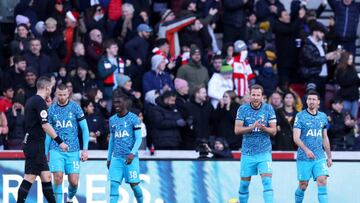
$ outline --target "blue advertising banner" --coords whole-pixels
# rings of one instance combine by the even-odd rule
[[[240,176],[240,166],[239,161],[211,161],[189,160],[180,161],[160,160],[140,160],[141,170],[142,187],[144,196],[144,203],[225,203],[232,198],[238,198],[238,191]],[[330,170],[330,176],[328,180],[328,185],[329,203],[360,203],[359,193],[360,183],[360,164],[357,162],[335,162],[333,166]],[[79,188],[75,202],[86,203],[103,203],[107,202],[109,194],[109,184],[107,180],[106,160],[91,160],[83,163],[82,162]],[[273,163],[273,183],[275,203],[287,203],[294,202],[294,192],[297,187],[296,165],[294,161],[277,161]],[[17,189],[22,180],[23,173],[24,161],[20,160],[0,160],[0,202],[7,203],[15,202],[15,198],[17,195]],[[256,203],[263,202],[262,195],[262,185],[260,177],[257,176],[252,178],[249,203]],[[40,203],[44,202],[41,190],[41,184],[38,180],[33,186],[28,197],[28,203]],[[135,203],[131,189],[128,184],[123,183],[119,189],[121,198],[119,202],[124,203]],[[317,193],[316,182],[310,181],[308,189],[305,194],[304,202],[317,202]],[[63,192],[67,194],[67,180],[65,177],[65,182],[63,186]]]

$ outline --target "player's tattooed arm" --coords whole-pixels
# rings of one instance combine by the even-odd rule
[[[297,128],[294,128],[293,131],[293,139],[296,145],[305,151],[306,154],[308,158],[313,159],[315,159],[315,157],[312,151],[301,141],[300,137],[301,133],[301,129]]]
[[[327,163],[328,167],[331,167],[332,163],[332,157],[330,147],[329,139],[327,133],[327,129],[323,129],[323,146],[325,150],[327,157]]]

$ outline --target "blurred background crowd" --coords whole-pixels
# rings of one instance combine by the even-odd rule
[[[318,0],[310,9],[306,0],[281,1],[277,0],[85,0],[19,0],[11,10],[11,23],[2,24],[0,32],[0,147],[6,149],[20,149],[24,134],[24,105],[27,99],[36,93],[36,78],[45,75],[51,77],[54,86],[64,83],[70,91],[71,99],[79,103],[85,112],[90,131],[90,149],[107,149],[108,133],[107,120],[113,113],[111,101],[114,94],[123,94],[131,98],[133,111],[143,120],[143,141],[141,149],[152,148],[163,150],[196,150],[212,154],[216,157],[231,157],[231,150],[240,150],[242,137],[234,134],[235,115],[239,106],[249,101],[249,87],[255,83],[264,86],[264,101],[270,103],[276,111],[279,132],[272,141],[274,150],[296,150],[291,134],[296,113],[305,108],[303,95],[310,90],[317,90],[321,95],[321,110],[326,112],[330,123],[328,127],[332,150],[360,150],[360,144],[357,127],[358,121],[359,79],[356,68],[356,44],[360,4],[352,0]]]

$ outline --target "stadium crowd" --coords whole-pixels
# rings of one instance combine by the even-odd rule
[[[25,135],[24,124],[24,105],[27,99],[36,93],[36,79],[43,75],[51,77],[55,89],[56,85],[66,84],[72,99],[81,105],[86,115],[90,133],[90,149],[107,149],[108,137],[108,117],[114,113],[111,102],[113,94],[124,94],[132,99],[132,111],[142,119],[143,137],[142,149],[153,146],[157,149],[176,150],[182,149],[187,150],[204,149],[218,157],[229,157],[229,150],[240,150],[242,136],[235,136],[234,123],[238,107],[249,100],[249,87],[255,83],[264,86],[264,99],[274,107],[277,118],[277,134],[272,141],[274,150],[295,150],[292,134],[292,130],[296,113],[304,108],[304,94],[310,90],[317,90],[321,95],[321,110],[327,112],[329,123],[328,129],[332,150],[360,150],[360,139],[358,131],[358,106],[360,81],[354,64],[356,49],[355,43],[360,11],[360,4],[352,0],[322,0],[316,10],[307,9],[305,0],[292,0],[289,13],[279,0],[176,0],[171,1],[155,0],[150,4],[148,0],[20,0],[14,11],[15,27],[14,35],[9,36],[0,31],[0,82],[1,88],[0,109],[0,147],[6,149],[20,149]],[[329,17],[327,26],[317,20],[329,4],[335,16]]]

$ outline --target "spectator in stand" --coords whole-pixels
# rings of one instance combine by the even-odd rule
[[[234,91],[230,90],[224,93],[222,98],[215,111],[215,123],[216,121],[215,130],[215,134],[217,137],[221,137],[225,139],[229,145],[230,149],[234,150],[238,150],[241,146],[242,141],[242,137],[240,136],[236,136],[234,132],[234,128],[235,124],[234,119],[236,117],[237,109],[238,109],[240,105],[235,101],[236,99],[236,95]]]
[[[4,150],[5,139],[7,134],[8,134],[8,125],[6,115],[2,112],[0,112],[0,149],[1,151]]]
[[[181,30],[179,34],[180,42],[181,45],[185,44],[186,45],[193,44],[197,46],[201,51],[202,55],[202,58],[206,59],[208,51],[211,50],[212,40],[212,39],[209,33],[207,26],[203,24],[200,20],[196,20],[193,24]]]
[[[223,48],[222,54],[223,58],[226,63],[231,64],[234,58],[234,47],[233,43],[228,43],[224,45]]]
[[[112,34],[107,31],[111,30],[109,29],[111,26],[107,20],[105,16],[105,11],[101,6],[100,4],[96,4],[95,6],[94,4],[91,8],[87,9],[85,19],[84,19],[87,30],[90,30],[97,29],[103,33],[108,37],[112,37]]]
[[[61,61],[66,55],[66,48],[64,38],[62,31],[57,28],[57,22],[56,20],[52,18],[48,18],[45,22],[46,30],[43,32],[41,40],[43,53],[47,54],[50,58],[51,64],[51,72],[57,72],[59,68],[59,65]]]
[[[88,100],[81,100],[81,105],[84,111],[86,120],[88,124],[89,128],[89,133],[90,137],[89,144],[89,150],[95,150],[106,149],[104,145],[105,145],[106,139],[107,138],[106,131],[106,125],[105,120],[102,116],[102,115],[95,112],[94,104],[92,101]]]
[[[269,62],[265,62],[264,66],[258,70],[258,75],[256,79],[256,83],[259,84],[264,87],[264,95],[266,95],[266,97],[270,97],[273,92],[277,90],[276,89],[278,85],[278,76],[275,72],[271,63],[271,62],[267,61]]]
[[[185,80],[188,82],[190,90],[190,94],[192,94],[195,88],[195,86],[202,85],[205,87],[209,81],[209,77],[207,69],[201,64],[201,52],[199,48],[195,45],[192,45],[191,48],[190,53],[190,57],[191,57],[188,63],[188,64],[181,66],[179,70],[178,69],[177,77]]]
[[[137,30],[138,25],[142,24],[141,18],[135,15],[135,10],[132,4],[128,3],[124,3],[123,5],[122,3],[122,17],[119,21],[118,19],[116,26],[115,24],[114,32],[113,36],[116,37],[120,44],[124,44],[136,36],[138,31]]]
[[[150,55],[150,44],[148,41],[152,31],[152,28],[148,26],[150,25],[144,24],[140,24],[137,28],[137,32],[138,34],[125,44],[125,51],[126,55],[131,61],[132,66],[131,64],[130,72],[129,76],[131,77],[134,84],[134,89],[139,90],[137,91],[141,90],[141,83],[143,74],[148,66],[148,59]]]
[[[290,151],[295,151],[296,148],[293,139],[293,127],[296,114],[298,113],[295,108],[296,102],[296,98],[295,94],[289,91],[284,93],[284,106],[275,110],[277,121],[277,133],[275,137],[274,136],[274,141],[273,150]]]
[[[7,149],[12,150],[21,150],[22,148],[22,143],[24,139],[26,133],[25,130],[25,126],[24,105],[19,101],[14,101],[12,108],[7,111],[6,114],[7,119],[8,123],[9,132],[7,138]]]
[[[151,108],[150,115],[151,120],[149,124],[152,129],[151,133],[152,142],[156,149],[165,150],[176,150],[180,149],[181,139],[180,128],[186,126],[186,122],[181,116],[180,112],[177,109],[175,104],[176,98],[176,91],[168,91],[156,99],[156,103],[157,105],[153,108]]]
[[[332,0],[327,0],[330,6],[335,14],[335,24],[336,40],[338,45],[342,45],[345,49],[355,55],[356,49],[356,42],[358,26],[360,14],[360,2],[355,2],[355,0],[342,0],[338,1]]]
[[[256,9],[255,7],[256,15],[257,17],[259,22],[268,21],[271,23],[271,27],[274,24],[277,18],[277,17],[281,11],[285,10],[285,8],[283,4],[278,0],[260,0],[256,2]]]
[[[25,24],[19,24],[18,26],[17,24],[14,40],[11,41],[9,46],[11,54],[12,56],[17,55],[25,53],[28,51],[29,51],[30,45],[30,41],[33,36],[30,31],[28,26]]]
[[[159,92],[162,94],[167,91],[171,90],[175,90],[173,82],[170,75],[164,71],[166,65],[165,58],[162,56],[158,55],[154,55],[151,60],[152,66],[151,65],[151,70],[145,73],[143,77],[143,90],[144,94],[151,90],[155,90]]]
[[[234,87],[232,79],[232,73],[233,71],[231,66],[227,64],[223,65],[220,70],[220,73],[214,73],[210,80],[209,79],[208,88],[208,96],[210,99],[212,106],[213,104],[214,110],[218,105],[218,104],[223,98],[224,93],[230,90],[231,92],[234,88]]]
[[[273,27],[273,31],[275,35],[275,42],[277,57],[278,58],[277,62],[277,66],[280,84],[282,87],[284,84],[289,82],[292,83],[296,81],[298,70],[298,54],[296,44],[296,40],[295,42],[297,31],[299,30],[300,24],[304,17],[306,12],[304,8],[299,10],[299,17],[295,21],[291,21],[289,13],[285,10],[280,10],[278,13],[278,17],[276,21],[274,21]]]
[[[102,47],[103,39],[102,34],[98,29],[94,29],[89,32],[89,37],[90,39],[89,43],[86,44],[86,56],[90,71],[91,70],[96,76],[97,72],[97,64],[103,54],[103,45]]]
[[[210,68],[208,68],[209,78],[210,78],[216,73],[220,73],[221,68],[223,64],[223,59],[221,55],[215,55],[212,59],[212,63]]]
[[[176,62],[173,58],[168,59],[170,49],[168,41],[164,38],[160,38],[155,41],[154,48],[151,52],[155,55],[159,55],[164,57],[166,64],[166,71],[173,75],[176,75],[177,68],[175,70]]]
[[[186,115],[185,105],[189,102],[189,86],[186,80],[184,80],[180,78],[175,78],[174,83],[175,89],[177,94],[176,101],[176,105],[178,109],[184,118]]]
[[[7,86],[2,89],[2,97],[0,97],[0,112],[4,113],[10,109],[11,109],[12,105],[13,105],[14,91],[12,87],[11,86]]]
[[[20,88],[23,88],[25,85],[25,72],[27,68],[27,64],[26,60],[23,56],[19,55],[13,58],[13,63],[14,65],[4,71],[4,78],[1,82],[3,86],[9,86],[13,87],[15,91]],[[6,81],[5,79],[6,77]]]
[[[108,105],[108,109],[110,112],[112,93],[116,82],[115,77],[118,74],[126,74],[125,69],[125,65],[123,61],[118,55],[118,48],[119,50],[117,43],[113,40],[109,40],[104,43],[104,47],[106,51],[106,54],[102,56],[98,63],[98,72],[99,76],[102,81],[100,83],[100,88],[104,94],[104,99],[107,100],[109,107]]]
[[[354,118],[358,118],[358,114],[359,102],[358,104],[359,96],[360,78],[358,77],[357,72],[355,68],[353,56],[350,52],[343,52],[341,56],[336,72],[336,82],[340,85],[340,89],[337,94],[343,99],[344,111],[350,112],[351,116]]]
[[[246,15],[248,10],[253,10],[253,5],[254,1],[252,0],[240,0],[236,1],[232,0],[224,0],[223,3],[224,8],[223,25],[223,44],[229,43],[227,42],[233,43],[237,40],[244,40],[245,38]]]
[[[39,76],[43,76],[51,72],[52,70],[51,64],[51,60],[48,55],[45,54],[41,52],[42,48],[41,41],[35,38],[30,40],[30,49],[24,56],[27,62],[28,68],[33,70]]]
[[[34,70],[30,69],[27,69],[25,73],[25,79],[26,83],[24,87],[25,101],[32,96],[36,94],[36,81],[38,77],[37,78],[37,74]]]
[[[115,87],[114,94],[121,95],[126,95],[132,101],[132,105],[131,110],[133,111],[134,107],[136,110],[134,111],[139,111],[143,110],[143,104],[141,100],[141,92],[140,92],[133,90],[132,86],[132,82],[130,77],[126,75],[117,75],[116,77],[117,83],[117,87]]]
[[[254,39],[256,40],[252,40],[250,44],[248,58],[250,65],[255,73],[258,75],[261,68],[263,68],[264,65],[267,60],[266,54],[264,48],[263,41],[262,41],[258,39]]]
[[[91,101],[92,101],[95,109],[95,113],[100,114],[104,117],[103,118],[107,119],[111,116],[110,115],[106,108],[106,102],[107,101],[103,100],[103,95],[102,91],[98,88],[91,88],[86,94],[86,98]]]
[[[324,97],[325,91],[325,84],[327,77],[328,73],[327,64],[326,65],[327,60],[333,60],[338,58],[339,53],[335,51],[326,53],[323,47],[323,42],[324,36],[327,30],[321,23],[316,21],[311,22],[312,33],[306,40],[301,50],[300,57],[300,71],[302,76],[306,81],[308,83],[313,83],[316,85],[316,89],[319,93],[322,99]]]
[[[331,110],[328,115],[329,123],[329,128],[328,132],[331,145],[331,149],[337,151],[351,150],[355,140],[354,133],[354,129],[356,122],[352,116],[348,112],[344,112],[343,106],[344,107],[342,99],[339,97],[334,97],[331,101]]]
[[[85,51],[84,44],[80,42],[75,42],[73,46],[74,48],[73,53],[67,66],[67,73],[68,71],[71,75],[75,74],[76,69],[80,66],[85,68],[88,69],[88,65],[86,61],[85,55]],[[93,73],[89,71],[90,73],[93,74]]]
[[[207,101],[207,95],[206,88],[202,85],[194,87],[192,97],[190,101],[186,106],[186,111],[188,116],[187,119],[187,123],[190,123],[190,134],[184,135],[184,149],[190,149],[194,150],[201,142],[201,140],[209,140],[210,135],[213,127],[213,123],[214,109],[209,101]]]
[[[232,66],[233,70],[233,79],[235,86],[235,90],[236,94],[240,97],[242,97],[249,91],[249,87],[256,81],[254,80],[256,76],[253,72],[248,61],[247,56],[248,58],[248,53],[247,46],[244,41],[240,40],[237,40],[234,44],[234,49],[235,53],[234,58],[230,65]]]
[[[176,57],[181,54],[180,53],[180,46],[178,37],[178,33],[179,31],[195,22],[196,19],[194,15],[192,14],[184,16],[179,16],[177,19],[174,14],[174,13],[171,9],[167,9],[161,13],[161,21],[159,25],[159,29],[157,34],[158,38],[165,38],[169,41],[170,53],[171,57]]]
[[[63,58],[63,63],[68,64],[69,60],[72,55],[73,45],[74,42],[81,41],[81,34],[85,34],[86,32],[86,28],[85,26],[82,17],[80,20],[80,15],[78,12],[74,11],[68,11],[66,12],[65,23],[66,27],[64,31],[64,37],[66,45],[66,55],[64,59]]]
[[[97,84],[95,80],[91,79],[90,75],[89,75],[87,67],[83,65],[83,66],[81,65],[77,67],[76,71],[76,75],[72,78],[73,88],[73,92],[75,93],[79,93],[83,95],[90,89],[92,88],[96,88],[97,86]]]
[[[213,147],[211,148],[206,144],[207,151],[212,154],[213,154],[212,158],[215,159],[231,159],[232,157],[231,149],[230,149],[228,144],[226,140],[224,138],[220,137],[219,137],[215,139]]]
[[[275,110],[282,108],[283,108],[283,100],[282,102],[283,97],[281,93],[278,91],[274,91],[276,92],[273,92],[269,98],[269,103],[274,109]]]

